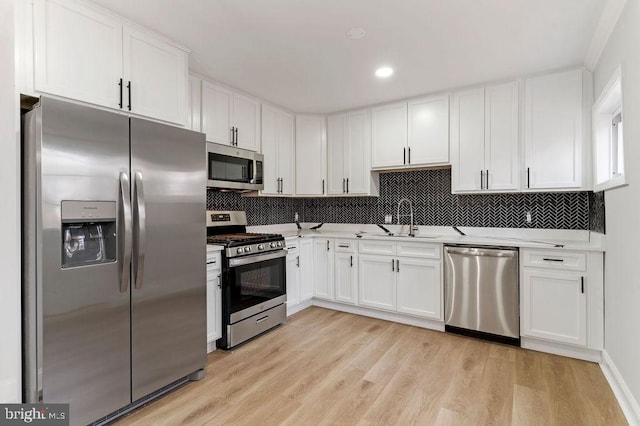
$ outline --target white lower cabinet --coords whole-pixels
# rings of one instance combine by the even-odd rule
[[[333,271],[334,271],[333,246],[333,241],[329,239],[313,239],[313,297],[321,299],[330,300],[334,300]]]
[[[440,260],[427,260],[407,258],[398,258],[396,264],[397,279],[396,300],[398,312],[439,320],[443,319],[442,312],[442,305],[441,301],[442,297],[442,269]]]
[[[215,343],[217,339],[221,338],[222,334],[221,277],[221,255],[219,251],[207,251],[207,278],[206,293],[207,315],[207,347],[209,353],[216,348]]]
[[[585,278],[583,273],[573,272],[540,270],[525,268],[523,272],[523,292],[522,303],[523,313],[522,335],[540,338],[547,340],[584,346],[587,342],[587,297],[585,293]]]
[[[358,300],[357,294],[358,280],[358,264],[357,258],[354,253],[342,252],[336,252],[334,257],[335,279],[335,301],[344,303],[357,304]]]
[[[300,298],[301,302],[307,301],[313,298],[313,239],[306,238],[299,241],[299,261],[300,283]]]
[[[359,259],[359,304],[363,306],[394,311],[396,307],[395,275],[395,260],[387,256],[364,255],[360,254]]]
[[[604,253],[546,249],[530,249],[524,248],[520,250],[521,343],[522,347],[599,362],[604,344]]]
[[[287,244],[288,250],[286,261],[286,279],[287,311],[291,310],[292,307],[300,303],[300,271],[299,267],[300,257],[298,245],[293,245]]]

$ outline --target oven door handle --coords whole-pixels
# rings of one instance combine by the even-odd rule
[[[256,255],[252,255],[239,258],[235,258],[229,259],[229,267],[234,267],[246,265],[256,263],[263,261],[281,258],[286,257],[287,253],[286,250],[279,250],[273,253],[268,253]]]

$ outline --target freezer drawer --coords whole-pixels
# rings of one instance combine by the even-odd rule
[[[448,331],[476,332],[482,337],[500,336],[513,339],[519,339],[519,302],[518,279],[518,250],[511,248],[494,248],[455,246],[445,246],[445,325]]]

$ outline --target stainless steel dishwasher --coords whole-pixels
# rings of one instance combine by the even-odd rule
[[[445,331],[478,337],[520,346],[519,318],[518,249],[509,247],[491,247],[445,246]]]

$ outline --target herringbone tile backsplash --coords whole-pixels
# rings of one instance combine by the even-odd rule
[[[409,198],[414,206],[415,222],[420,225],[532,228],[565,229],[589,229],[604,233],[604,197],[590,192],[463,195],[451,194],[451,177],[449,169],[386,173],[380,175],[380,197],[341,197],[296,199],[288,198],[243,197],[235,193],[226,193],[207,190],[207,209],[247,210],[249,225],[292,223],[295,212],[299,212],[301,222],[350,223],[383,223],[385,214],[395,215],[398,201],[402,198]],[[532,222],[526,223],[526,212],[531,212]]]

